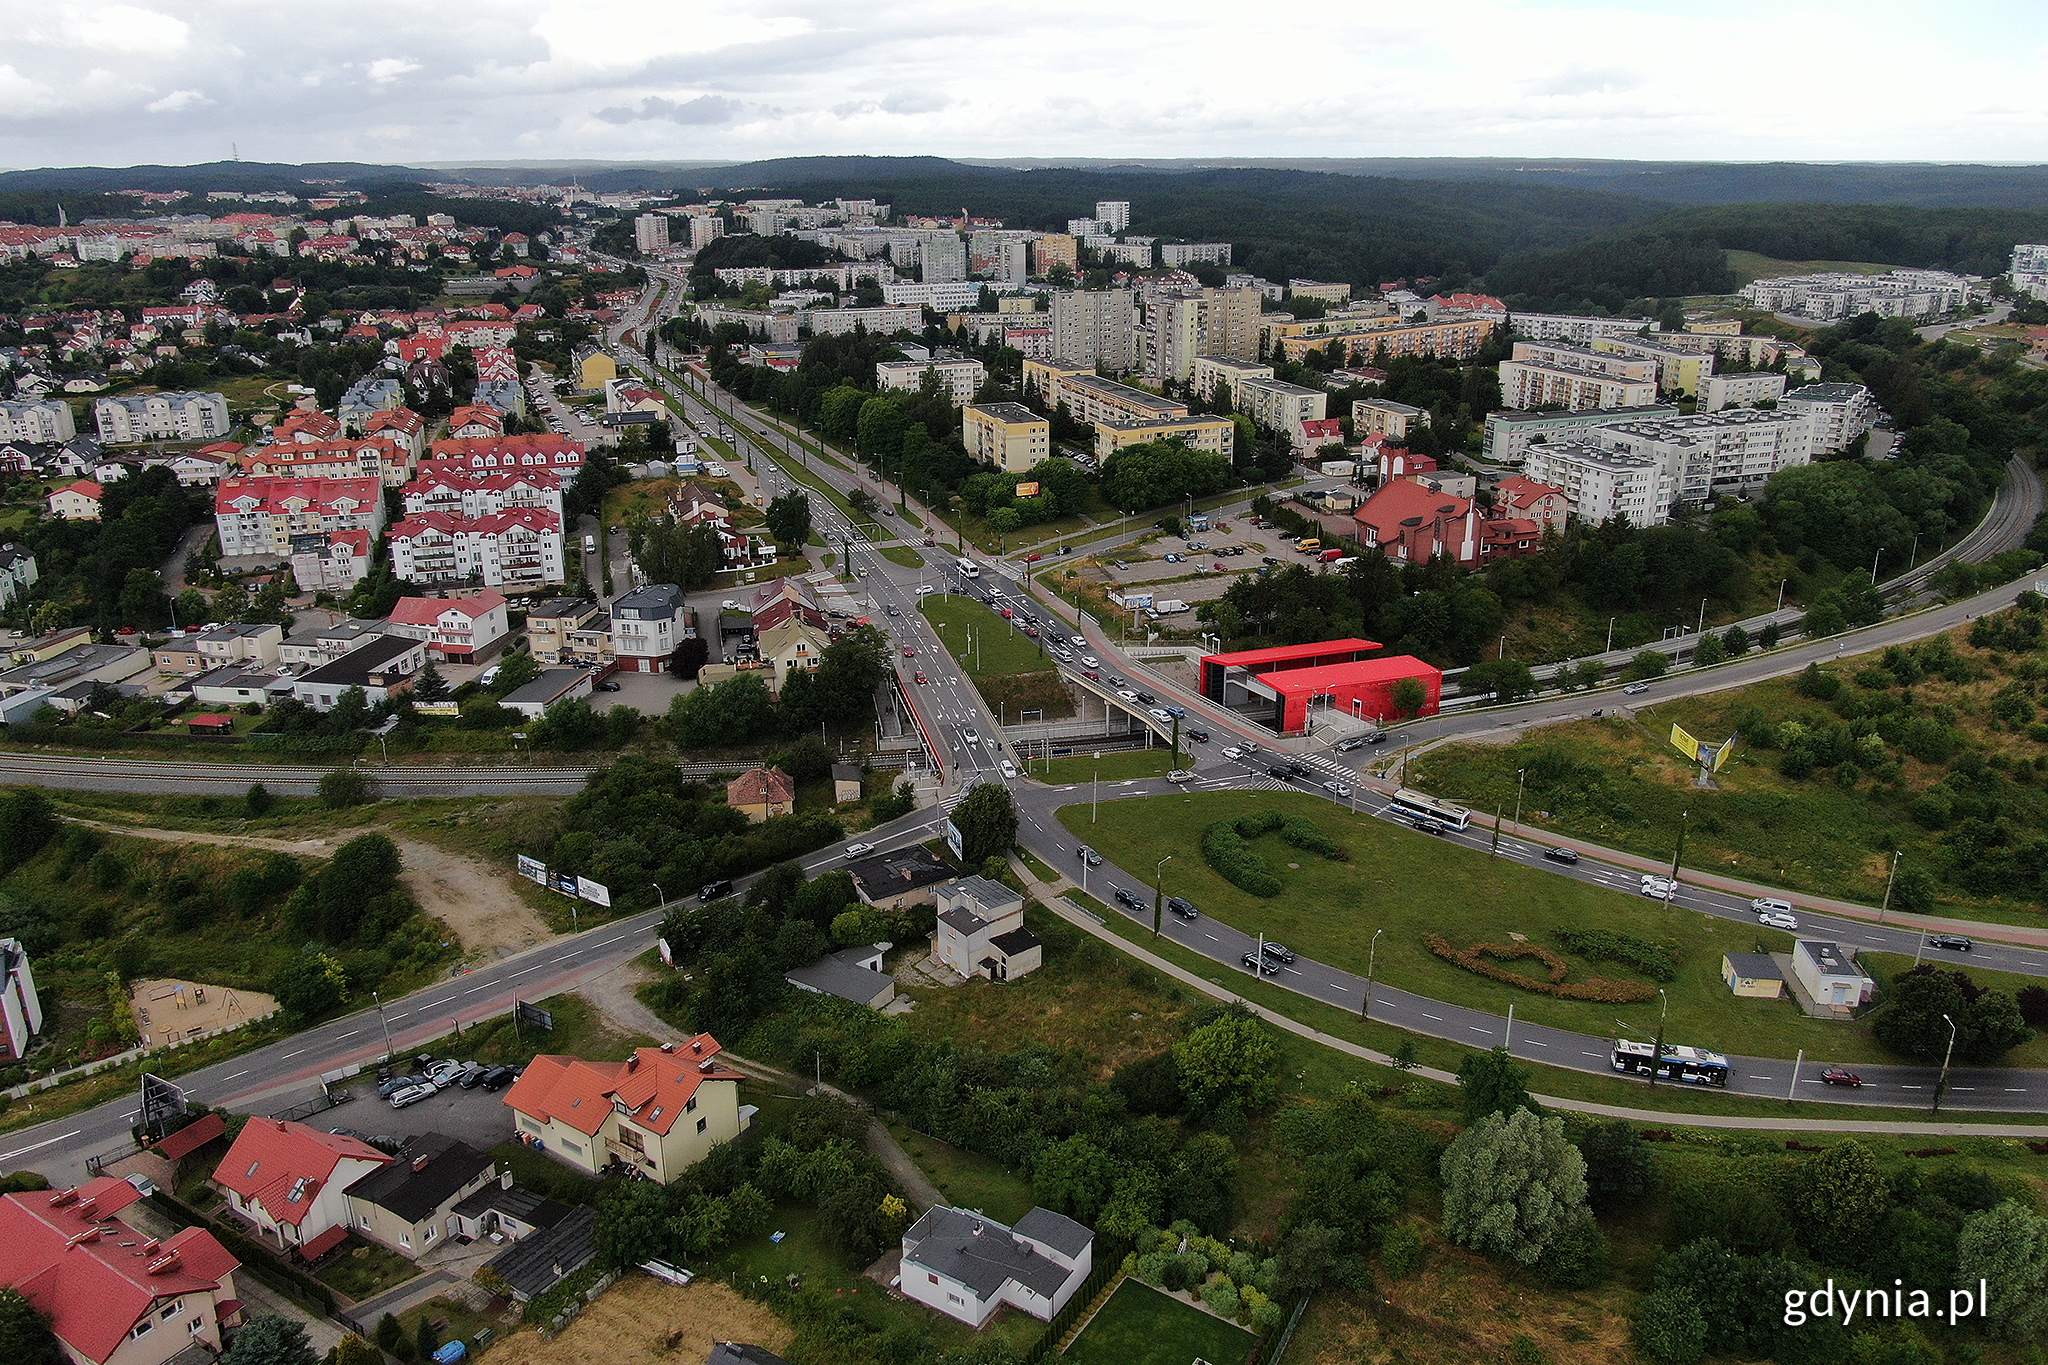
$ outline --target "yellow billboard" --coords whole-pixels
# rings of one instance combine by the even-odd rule
[[[1716,752],[1712,765],[1712,770],[1718,772],[1725,763],[1732,752],[1737,736],[1732,737],[1721,745]]]
[[[1700,760],[1700,742],[1674,722],[1670,735],[1670,743],[1690,760],[1696,762]]]
[[[1019,482],[1015,488],[1015,496],[1019,498],[1036,497],[1040,492],[1040,482]]]

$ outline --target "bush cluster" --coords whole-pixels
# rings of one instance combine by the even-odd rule
[[[1670,982],[1676,978],[1678,963],[1675,951],[1666,946],[1615,931],[1559,929],[1555,938],[1566,950],[1589,960],[1622,962],[1658,982]]]
[[[1532,992],[1560,998],[1612,1003],[1636,1003],[1655,997],[1655,989],[1639,983],[1592,978],[1581,982],[1565,982],[1570,968],[1562,957],[1534,943],[1477,944],[1465,949],[1456,948],[1438,934],[1423,935],[1424,945],[1434,954],[1476,974]],[[1551,977],[1548,982],[1538,981],[1495,965],[1488,958],[1503,960],[1534,958],[1544,963]]]
[[[1201,843],[1204,859],[1210,868],[1248,894],[1264,897],[1277,896],[1283,888],[1281,882],[1266,869],[1263,860],[1250,850],[1238,831],[1242,822],[1222,821],[1211,825],[1204,832]]]

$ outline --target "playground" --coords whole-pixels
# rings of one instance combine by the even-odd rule
[[[278,1007],[274,998],[263,993],[173,979],[153,979],[134,982],[129,997],[144,1049],[154,1049],[238,1028],[273,1013]]]

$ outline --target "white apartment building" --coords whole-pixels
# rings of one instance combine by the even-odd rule
[[[2038,300],[2048,300],[2048,244],[2017,244],[2013,247],[2009,273],[2014,288]]]
[[[1608,449],[1581,440],[1538,441],[1527,447],[1524,469],[1528,478],[1565,490],[1573,513],[1588,523],[1599,524],[1624,515],[1633,526],[1661,525],[1668,519],[1672,502],[1671,483],[1658,460]]]
[[[665,251],[670,244],[670,218],[662,213],[645,213],[634,217],[635,246],[640,253],[649,254]]]
[[[1105,247],[1102,254],[1107,261],[1125,264],[1140,270],[1150,269],[1154,263],[1156,237],[1132,235]]]
[[[1101,235],[1104,230],[1099,220],[1092,218],[1076,218],[1067,221],[1066,234],[1076,238],[1084,238]]]
[[[1657,364],[1653,357],[1633,356],[1617,352],[1563,344],[1516,341],[1512,347],[1511,360],[1552,369],[1581,371],[1614,379],[1656,382]]]
[[[403,488],[401,495],[404,514],[436,513],[475,518],[519,508],[528,508],[550,512],[559,517],[563,514],[563,479],[551,470],[520,470],[476,471],[443,465],[431,466]]]
[[[1095,221],[1101,225],[1101,230],[1106,233],[1122,233],[1129,229],[1131,218],[1131,207],[1129,201],[1098,201],[1095,205]]]
[[[725,235],[725,224],[723,218],[710,215],[691,215],[688,221],[690,245],[693,250],[700,249],[711,242]]]
[[[923,280],[928,283],[965,281],[969,276],[966,241],[953,231],[929,236],[919,246],[919,261]]]
[[[153,394],[103,397],[95,401],[94,412],[100,440],[106,445],[131,444],[153,439],[176,440],[210,440],[224,438],[233,427],[224,395],[212,392],[170,392]]]
[[[1510,466],[1519,465],[1530,446],[1539,440],[1570,440],[1590,428],[1633,419],[1670,417],[1680,415],[1677,405],[1657,404],[1622,409],[1593,409],[1574,412],[1499,411],[1489,414],[1486,420],[1483,453],[1487,461]]]
[[[812,336],[844,335],[861,328],[874,335],[889,336],[903,330],[920,331],[923,325],[922,308],[903,306],[882,306],[861,308],[813,309],[804,315]]]
[[[1167,266],[1179,267],[1194,263],[1205,263],[1228,267],[1232,262],[1232,248],[1230,243],[1212,242],[1208,243],[1175,243],[1163,244],[1159,247],[1161,263]]]
[[[1673,500],[1700,503],[1722,494],[1756,491],[1779,469],[1810,463],[1814,452],[1815,419],[1806,413],[1781,406],[1778,410],[1732,409],[1717,413],[1618,423],[1589,430],[1588,438],[1609,449],[1658,460],[1670,483]]]
[[[905,280],[885,280],[881,286],[885,304],[893,306],[910,306],[941,311],[959,311],[973,307],[979,301],[981,285],[964,279],[916,282]]]
[[[557,513],[532,507],[514,507],[501,512],[474,517],[427,512],[410,515],[392,528],[389,544],[393,572],[398,577],[420,584],[481,584],[486,587],[522,591],[567,582],[562,519]]]
[[[675,584],[649,584],[614,599],[610,609],[612,648],[620,670],[657,674],[666,670],[679,641],[686,635],[681,618],[684,605],[683,591]]]
[[[1498,368],[1504,403],[1509,409],[1524,410],[1553,404],[1572,410],[1648,405],[1655,402],[1658,390],[1654,378],[1616,378],[1596,371],[1578,368],[1561,368],[1518,360],[1502,361]],[[1643,362],[1653,375],[1654,363]]]
[[[1292,435],[1303,422],[1321,420],[1327,416],[1327,392],[1273,379],[1247,378],[1233,384],[1233,406],[1262,427]]]
[[[1896,270],[1876,276],[1839,272],[1757,279],[1740,292],[1752,306],[1817,320],[1838,320],[1873,312],[1882,317],[1934,317],[1960,308],[1968,300],[1969,284],[1964,277],[1946,272],[1918,270]]]
[[[1131,370],[1136,359],[1135,336],[1137,318],[1134,293],[1130,290],[1064,291],[1051,295],[1051,315],[1054,357],[1060,361],[1102,366],[1115,374]]]
[[[1813,449],[1817,454],[1843,450],[1874,425],[1879,414],[1874,398],[1865,386],[1845,383],[1809,384],[1784,394],[1779,404],[1781,411],[1806,414],[1813,422]]]
[[[1212,399],[1220,383],[1234,408],[1237,403],[1235,387],[1238,382],[1251,379],[1272,379],[1275,371],[1271,365],[1239,360],[1223,356],[1204,355],[1196,357],[1190,384],[1191,391],[1206,401]]]
[[[1709,375],[1702,381],[1699,394],[1699,411],[1711,413],[1737,407],[1753,406],[1759,402],[1780,400],[1786,392],[1787,378],[1784,374],[1768,371]]]
[[[73,411],[69,403],[59,400],[0,403],[0,442],[17,442],[41,444],[58,444],[73,439],[76,433]]]
[[[1430,415],[1427,410],[1387,399],[1355,399],[1352,406],[1353,431],[1359,438],[1381,433],[1395,441],[1405,441],[1413,428],[1430,424]]]
[[[988,376],[981,361],[970,359],[878,362],[876,366],[877,387],[882,391],[918,391],[926,374],[934,374],[955,407],[970,403]]]
[[[291,554],[293,537],[345,531],[366,531],[372,543],[385,524],[382,483],[374,479],[225,478],[216,492],[216,525],[223,557],[260,556],[280,562]]]
[[[1553,315],[1517,312],[1509,315],[1509,328],[1513,336],[1534,341],[1560,341],[1587,348],[1596,338],[1614,336],[1635,336],[1644,332],[1655,333],[1660,329],[1657,321],[1645,318],[1605,318],[1570,315]]]

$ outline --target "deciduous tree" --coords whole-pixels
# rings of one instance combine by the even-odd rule
[[[1490,1113],[1460,1135],[1442,1157],[1444,1228],[1453,1241],[1484,1253],[1534,1266],[1549,1246],[1589,1214],[1584,1157],[1564,1137],[1562,1119],[1519,1108],[1505,1118]]]

